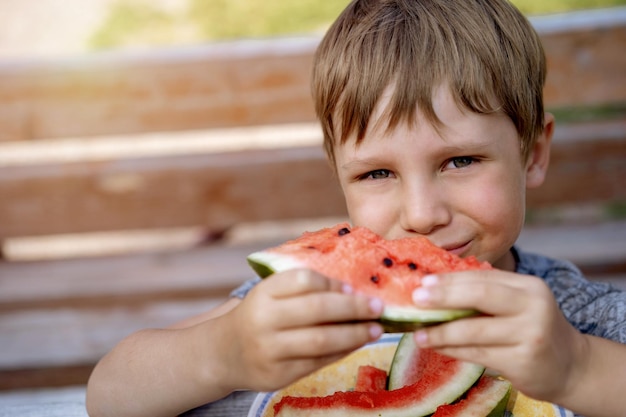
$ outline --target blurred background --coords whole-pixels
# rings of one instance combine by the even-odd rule
[[[0,54],[2,58],[64,55],[113,49],[148,48],[176,45],[198,44],[210,41],[243,38],[269,37],[322,32],[347,4],[347,0],[277,0],[269,2],[260,2],[253,0],[26,0],[18,1],[2,0],[0,4]],[[624,5],[626,0],[513,0],[524,13],[532,15]]]
[[[0,415],[5,404],[33,404],[32,392],[58,400],[57,387],[79,387],[69,394],[79,403],[83,401],[84,385],[95,362],[124,336],[143,327],[160,327],[205,310],[223,301],[232,289],[253,274],[244,260],[247,254],[311,230],[345,220],[345,206],[320,146],[321,136],[310,100],[309,75],[313,53],[324,31],[348,2],[341,0],[0,0]],[[548,58],[546,105],[558,118],[547,183],[528,194],[527,224],[519,243],[523,247],[576,262],[590,278],[626,286],[626,0],[514,0],[540,33]]]

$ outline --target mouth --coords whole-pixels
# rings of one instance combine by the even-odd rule
[[[466,242],[458,244],[458,243],[442,246],[442,248],[446,250],[448,252],[454,254],[458,256],[462,256],[468,251],[471,241]]]

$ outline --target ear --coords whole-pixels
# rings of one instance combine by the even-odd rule
[[[526,167],[526,188],[534,188],[538,187],[543,183],[548,170],[550,155],[550,147],[555,125],[554,116],[550,113],[545,113],[544,127],[542,132],[539,136],[529,156]]]

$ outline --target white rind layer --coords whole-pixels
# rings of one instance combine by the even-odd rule
[[[495,409],[499,406],[502,401],[509,393],[512,387],[510,382],[505,380],[495,380],[488,389],[474,394],[473,398],[471,403],[466,405],[463,409],[463,417],[483,417],[487,416]]]
[[[266,266],[269,269],[275,272],[279,272],[306,267],[307,266],[292,257],[286,256],[282,254],[273,253],[268,251],[264,251],[262,252],[257,252],[253,253],[247,257],[248,260],[258,264]]]
[[[409,306],[385,306],[382,317],[388,320],[398,322],[406,322],[410,323],[414,322],[427,323],[432,323],[443,322],[474,315],[476,311],[470,310],[429,309],[421,309]]]

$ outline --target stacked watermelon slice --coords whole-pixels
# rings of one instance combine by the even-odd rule
[[[511,384],[507,381],[484,375],[484,368],[478,365],[456,360],[427,349],[420,349],[414,344],[412,334],[405,333],[399,342],[388,376],[386,371],[370,366],[361,366],[358,371],[357,380],[354,390],[337,392],[331,395],[320,397],[306,397],[284,396],[273,408],[276,417],[323,417],[344,416],[367,417],[416,417],[433,415],[435,417],[495,417],[504,415],[511,390]]]

